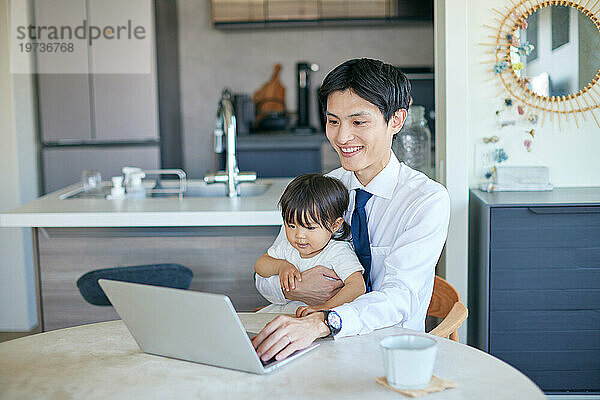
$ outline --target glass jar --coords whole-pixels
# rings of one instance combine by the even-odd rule
[[[402,129],[396,136],[392,144],[392,149],[400,161],[412,168],[420,171],[431,177],[432,172],[431,161],[431,134],[424,116],[425,108],[422,106],[412,106],[409,110],[406,120]]]

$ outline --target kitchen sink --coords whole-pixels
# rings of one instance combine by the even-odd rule
[[[202,181],[187,181],[187,190],[183,193],[184,197],[208,197],[212,198],[223,197],[227,197],[225,184],[222,183],[208,184]],[[101,191],[95,193],[85,192],[80,188],[67,192],[60,196],[61,199],[105,199],[110,192],[111,187],[109,182],[103,182],[103,186]],[[263,195],[270,187],[272,183],[262,183],[244,182],[239,184],[240,192],[240,197],[253,197]],[[168,198],[177,197],[179,193],[150,193],[155,183],[145,185],[148,192],[147,197],[163,197]],[[162,181],[162,189],[178,189],[178,181]]]

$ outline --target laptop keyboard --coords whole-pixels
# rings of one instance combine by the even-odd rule
[[[278,362],[274,357],[269,360],[265,361],[264,362],[261,358],[260,360],[263,366],[264,367],[268,367]],[[247,334],[250,339],[251,339],[257,335],[256,333],[246,331]],[[291,356],[297,353],[299,351],[297,351],[291,354],[290,356]]]

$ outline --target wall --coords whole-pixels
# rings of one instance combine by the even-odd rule
[[[547,115],[543,129],[539,122],[535,127],[535,138],[533,142],[533,151],[527,152],[522,143],[527,136],[526,130],[532,129],[527,123],[514,127],[498,128],[494,111],[500,109],[503,97],[494,97],[500,90],[500,86],[496,84],[497,79],[492,79],[491,64],[482,64],[481,61],[489,58],[489,47],[480,45],[492,31],[482,25],[487,22],[490,26],[495,14],[491,8],[501,9],[510,2],[499,0],[487,0],[477,2],[469,2],[468,12],[468,64],[469,74],[467,83],[468,87],[468,98],[469,120],[467,121],[469,136],[468,156],[471,158],[469,168],[469,182],[471,187],[476,186],[481,179],[475,175],[474,154],[475,144],[481,141],[483,137],[495,135],[499,136],[509,157],[505,165],[544,165],[550,167],[550,181],[555,186],[600,186],[600,158],[597,153],[600,143],[600,130],[589,113],[585,122],[579,114],[578,121],[581,129],[577,129],[573,117],[567,125],[563,116],[560,130],[556,118],[551,124]],[[600,109],[595,114],[600,122]],[[464,10],[455,10],[456,13],[466,12]]]
[[[377,58],[394,64],[408,66],[433,65],[433,24],[414,23],[398,26],[366,28],[337,27],[333,28],[307,28],[230,31],[214,30],[211,25],[209,1],[178,0],[182,110],[185,170],[193,177],[201,177],[214,168],[213,162],[212,135],[217,102],[223,87],[229,87],[235,92],[243,92],[251,94],[270,78],[273,65],[278,62],[282,64],[281,80],[286,88],[286,101],[288,110],[296,110],[296,95],[295,62],[304,60],[318,63],[321,69],[312,76],[313,93],[326,74],[337,65],[350,58],[365,57]],[[316,99],[312,99],[311,112],[313,125],[317,127]]]
[[[469,72],[465,62],[469,49],[467,44],[469,20],[467,11],[469,0],[437,0],[435,4],[435,47],[436,101],[436,171],[438,180],[446,186],[450,197],[451,209],[450,222],[447,241],[443,255],[444,271],[443,275],[458,291],[463,302],[468,305],[467,289],[468,219],[468,164],[469,158],[465,151],[468,147],[469,127],[465,122],[472,118],[471,110],[467,107]],[[459,338],[462,343],[466,341],[467,320],[459,330]]]
[[[0,60],[0,158],[2,165],[0,172],[0,211],[16,207],[38,197],[37,151],[36,144],[35,89],[32,75],[10,74],[10,57],[2,56]],[[33,255],[30,229],[0,228],[0,331],[29,331],[37,325],[37,314],[35,298]],[[9,42],[8,23],[10,14],[9,0],[0,0],[0,54],[9,55]],[[20,2],[20,13],[16,15],[23,25],[27,25],[30,10],[28,2]]]

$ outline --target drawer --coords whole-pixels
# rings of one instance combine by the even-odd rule
[[[600,370],[600,349],[595,350],[551,351],[518,351],[492,352],[493,355],[514,366],[521,371],[553,371]]]
[[[595,330],[581,330],[565,327],[564,330],[553,332],[543,332],[532,330],[518,332],[518,335],[511,331],[497,332],[492,332],[490,336],[490,351],[494,353],[517,351],[556,351],[593,350],[595,351],[600,350],[600,334]]]
[[[562,310],[585,309],[600,309],[600,288],[590,289],[568,288],[560,288],[558,289],[498,289],[494,290],[491,297],[490,306],[491,311],[508,310],[522,311],[527,310]],[[600,332],[598,336],[600,339]]]
[[[585,207],[575,206],[568,207],[517,207],[513,208],[501,207],[491,209],[491,249],[498,249],[508,248],[512,249],[525,248],[583,248],[600,247],[600,207],[596,206]]]
[[[600,269],[600,245],[593,247],[555,247],[551,248],[529,247],[515,247],[491,248],[490,253],[491,268],[495,271],[500,270],[522,270],[530,268],[551,269],[570,269],[574,266],[579,267]]]
[[[536,310],[494,311],[490,312],[490,332],[495,334],[512,332],[516,336],[521,331],[540,331],[540,336],[545,332],[556,332],[568,330],[595,330],[600,333],[600,310],[584,309],[577,310],[544,310],[540,311]],[[513,335],[513,340],[519,339]]]
[[[528,290],[549,289],[600,289],[600,268],[589,268],[572,266],[570,269],[554,269],[534,268],[519,270],[496,269],[492,268],[490,289],[493,297],[495,290],[514,289]]]
[[[547,392],[552,391],[563,392],[567,391],[580,392],[585,391],[596,392],[600,391],[600,369],[592,370],[566,371],[562,370],[554,371],[531,371],[526,374],[540,387]]]

